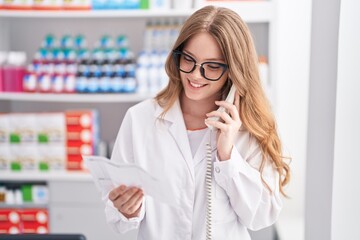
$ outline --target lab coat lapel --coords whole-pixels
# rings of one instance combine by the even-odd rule
[[[210,143],[212,151],[211,149],[212,154],[217,148],[216,145],[216,138],[217,130],[210,131],[208,128],[195,154],[194,159],[194,166],[195,166],[201,162],[202,160],[206,158],[207,150],[207,143]],[[210,138],[211,136],[211,140]]]
[[[188,137],[179,101],[176,101],[166,114],[163,119],[166,121],[170,122],[168,130],[180,150],[185,161],[188,169],[191,174],[192,180],[194,182],[194,165],[192,156]],[[154,113],[159,117],[163,110],[159,105]]]

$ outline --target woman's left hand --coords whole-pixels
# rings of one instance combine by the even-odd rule
[[[222,112],[217,111],[213,111],[205,115],[209,118],[210,117],[220,117],[221,121],[214,121],[207,119],[205,120],[207,124],[219,129],[218,134],[217,147],[218,157],[220,161],[229,160],[231,156],[231,152],[237,135],[240,128],[242,124],[241,120],[239,116],[239,96],[237,93],[235,97],[235,102],[234,104],[223,101],[216,101],[215,104],[223,107],[227,110]]]

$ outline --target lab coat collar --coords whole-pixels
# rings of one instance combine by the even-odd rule
[[[191,150],[185,124],[179,100],[177,100],[174,104],[164,116],[162,120],[169,126],[168,130],[173,138],[182,154],[185,161],[193,182],[195,181],[194,162],[192,157]],[[163,112],[163,108],[156,103],[155,117],[160,118],[161,113]]]

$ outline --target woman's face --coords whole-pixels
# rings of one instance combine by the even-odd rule
[[[200,66],[196,65],[195,69],[191,72],[187,73],[180,71],[180,76],[184,89],[185,96],[192,100],[198,100],[213,99],[218,97],[220,92],[228,77],[228,70],[225,71],[219,80],[215,81],[206,80],[200,71]],[[224,57],[222,54],[219,46],[215,39],[207,32],[197,34],[190,39],[189,39],[181,52],[187,54],[182,57],[182,64],[194,64],[190,61],[195,60],[197,64],[201,64],[205,62],[212,62],[226,64]],[[223,68],[219,68],[218,64],[204,64],[205,77],[209,76],[213,78],[223,71]]]

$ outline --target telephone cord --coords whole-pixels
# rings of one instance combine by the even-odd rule
[[[212,238],[212,164],[212,152],[211,143],[212,131],[210,131],[210,136],[209,141],[206,145],[206,175],[205,179],[206,183],[206,200],[207,198],[206,207],[206,240],[211,240]]]

